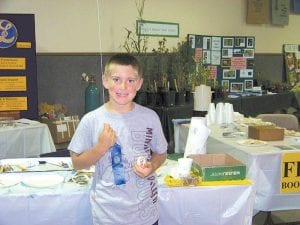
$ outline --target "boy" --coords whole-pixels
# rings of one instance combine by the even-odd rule
[[[157,224],[159,212],[157,205],[158,195],[155,170],[161,166],[166,159],[167,143],[163,133],[160,121],[155,112],[133,102],[136,92],[141,88],[143,81],[140,66],[136,58],[128,54],[117,54],[110,59],[106,65],[102,81],[109,94],[109,101],[95,110],[85,115],[82,119],[68,147],[71,152],[72,161],[75,169],[83,169],[95,165],[95,173],[90,197],[94,224],[135,225],[148,225]]]

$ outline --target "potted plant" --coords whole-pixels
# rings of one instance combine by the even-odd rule
[[[198,60],[194,58],[193,57],[194,63],[192,67],[192,71],[190,75],[190,79],[192,87],[192,90],[194,90],[194,111],[207,111],[210,103],[211,101],[211,86],[208,84],[212,81],[209,79],[210,71],[203,63],[202,60]]]
[[[157,83],[157,100],[158,104],[163,105],[168,107],[170,106],[174,106],[175,104],[175,90],[171,88],[170,75],[169,77],[170,72],[171,62],[170,60],[171,54],[166,46],[166,38],[162,38],[164,39],[158,41],[158,48],[152,50],[151,61],[149,68],[151,68],[151,74],[154,78],[154,79]]]
[[[188,53],[187,42],[186,41],[182,41],[177,44],[177,48],[173,48],[173,52],[171,62],[172,60],[172,72],[175,90],[176,90],[175,104],[177,105],[181,105],[185,104],[186,98],[186,93],[188,90],[188,85],[189,63],[189,57]]]

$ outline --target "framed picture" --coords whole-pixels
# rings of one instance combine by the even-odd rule
[[[203,50],[203,57],[202,58],[203,64],[210,64],[211,62],[211,58],[210,51],[205,50],[204,52]]]
[[[221,66],[224,67],[231,67],[231,59],[229,58],[225,58],[227,59],[222,59]]]
[[[253,78],[253,69],[242,69],[244,70],[240,70],[240,78]]]
[[[254,58],[254,49],[244,49],[243,53],[243,57],[248,58]]]
[[[222,80],[222,84],[221,82],[223,88],[224,88],[225,91],[229,91],[229,80]]]
[[[223,48],[222,51],[222,58],[231,58],[233,55],[233,49]]]
[[[234,44],[234,40],[235,39],[231,38],[227,37],[229,38],[225,37],[223,39],[223,48],[233,48]]]
[[[203,37],[203,49],[208,50],[212,49],[211,48],[211,37]]]
[[[254,38],[250,37],[248,38],[247,39],[247,43],[246,47],[249,48],[254,48]]]
[[[244,90],[252,90],[253,86],[253,80],[244,80]]]
[[[233,49],[233,56],[238,57],[244,56],[243,55],[242,49],[235,49],[237,48]]]
[[[227,69],[223,69],[223,79],[236,79],[236,70]]]
[[[230,91],[233,92],[243,92],[243,83],[239,82],[232,82],[230,85]]]
[[[236,37],[235,40],[235,47],[246,47],[245,38],[246,37]]]
[[[254,68],[254,59],[247,59],[247,68]]]
[[[193,50],[195,47],[195,35],[190,35],[188,36],[189,40],[189,45]]]

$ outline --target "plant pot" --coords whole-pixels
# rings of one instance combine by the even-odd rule
[[[147,104],[151,106],[155,106],[156,105],[157,93],[155,92],[147,92]]]
[[[134,99],[135,102],[141,105],[146,106],[147,104],[147,92],[143,91],[138,91]]]
[[[187,89],[185,96],[185,101],[188,103],[192,103],[194,101],[193,98],[194,97],[192,92],[188,90]]]
[[[185,99],[185,92],[176,92],[175,97],[175,105],[184,105],[186,100]]]
[[[175,96],[176,92],[174,91],[166,91],[162,92],[163,101],[163,105],[167,107],[170,107],[175,105]]]
[[[211,102],[212,96],[211,87],[209,86],[204,85],[200,85],[195,87],[194,98],[194,111],[208,111],[209,106]]]

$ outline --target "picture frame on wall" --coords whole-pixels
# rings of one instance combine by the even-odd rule
[[[243,85],[245,85],[241,82],[231,82],[230,87],[230,91],[233,92],[243,92]]]
[[[222,67],[225,68],[223,67],[227,68],[231,67],[231,59],[229,58],[224,58],[226,59],[222,59],[221,64]]]
[[[234,48],[236,49],[233,49],[233,56],[238,57],[242,57],[243,55],[242,49],[238,48]]]
[[[252,90],[253,88],[253,80],[244,80],[244,90]]]
[[[240,78],[253,78],[253,72],[254,74],[253,69],[242,69],[244,70],[240,70]]]
[[[224,37],[223,40],[223,48],[233,48],[234,44],[234,38]]]
[[[246,58],[254,58],[254,49],[244,49],[243,53],[243,57]]]
[[[247,39],[247,43],[246,47],[249,48],[254,48],[254,38],[252,37],[248,37]]]
[[[189,45],[193,50],[195,47],[195,35],[189,35],[188,37],[189,41]]]
[[[222,58],[229,58],[233,57],[233,49],[223,48],[222,51]]]
[[[223,79],[236,79],[236,70],[227,69],[223,69]]]
[[[204,52],[203,50],[203,57],[202,58],[203,64],[210,64],[211,62],[211,58],[210,51],[205,50]]]
[[[212,49],[211,48],[211,37],[204,37],[203,40],[203,49],[208,50]]]
[[[254,59],[247,59],[247,68],[254,68]]]
[[[229,80],[222,80],[221,84],[222,84],[223,89],[228,92],[229,90]]]
[[[243,48],[246,47],[245,38],[246,37],[236,37],[235,40],[235,47],[239,47]]]

